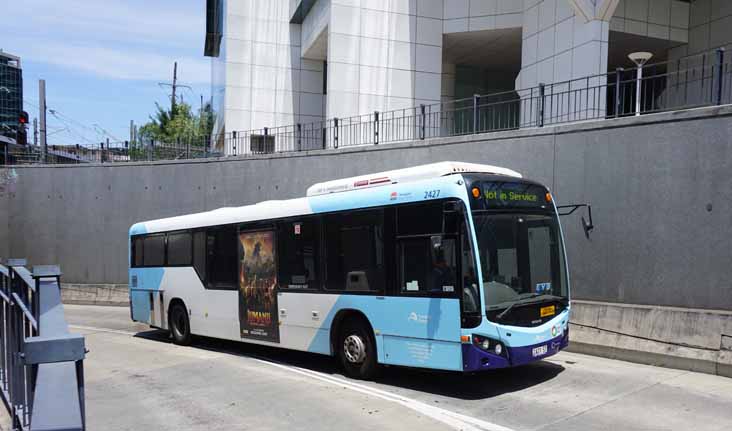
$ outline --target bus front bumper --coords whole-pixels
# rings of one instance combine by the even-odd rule
[[[563,334],[544,342],[528,346],[514,347],[505,346],[504,355],[498,355],[494,353],[483,350],[472,344],[462,344],[463,364],[463,370],[467,372],[512,367],[526,364],[552,356],[567,347],[569,343],[569,329],[567,328]],[[546,346],[546,352],[542,352],[544,346]]]

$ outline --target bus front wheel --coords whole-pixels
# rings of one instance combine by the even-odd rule
[[[174,343],[180,345],[189,345],[191,341],[190,325],[186,307],[180,302],[174,302],[170,308],[169,315],[169,320],[170,330]]]
[[[347,375],[354,378],[363,379],[370,379],[376,376],[378,369],[376,354],[376,346],[373,334],[368,326],[359,320],[353,319],[349,319],[344,325],[340,332],[337,347],[338,355]]]

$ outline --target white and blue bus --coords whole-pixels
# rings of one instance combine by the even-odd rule
[[[130,259],[129,282],[132,320],[170,331],[175,343],[188,344],[195,335],[242,341],[339,357],[348,376],[370,378],[381,364],[471,372],[521,365],[553,355],[568,345],[569,295],[570,285],[559,215],[548,188],[506,168],[475,164],[444,162],[321,183],[310,187],[305,198],[261,202],[257,204],[137,223],[129,231]]]

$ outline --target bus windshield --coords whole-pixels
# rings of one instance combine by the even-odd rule
[[[516,183],[508,185],[504,183],[484,182],[482,188],[484,201],[475,205],[472,214],[475,228],[483,282],[486,314],[489,320],[504,322],[517,320],[519,314],[516,309],[531,304],[556,303],[562,309],[567,303],[568,291],[565,259],[558,219],[552,205],[547,205],[545,199],[546,190],[542,186]],[[519,202],[510,202],[499,198],[516,195]],[[498,196],[499,201],[491,201],[491,196]],[[532,205],[536,201],[540,201],[542,205]]]

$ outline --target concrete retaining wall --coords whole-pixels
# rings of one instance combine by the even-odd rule
[[[613,302],[732,310],[732,222],[732,108],[727,106],[553,127],[347,149],[219,160],[80,166],[44,166],[18,167],[15,189],[3,203],[9,212],[9,254],[28,258],[31,263],[59,263],[66,283],[126,283],[128,226],[137,221],[256,202],[302,196],[309,185],[319,181],[444,160],[453,160],[496,164],[515,169],[552,187],[558,203],[591,202],[597,226],[590,241],[584,239],[577,215],[563,219],[575,298]]]
[[[129,306],[129,291],[127,285],[102,284],[95,285],[62,283],[61,288],[62,299],[63,303],[85,305]]]
[[[582,301],[573,301],[570,334],[570,350],[578,352],[654,365],[722,375],[732,377],[732,311],[706,310]]]

